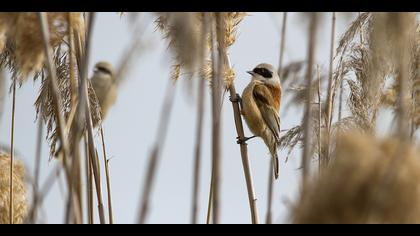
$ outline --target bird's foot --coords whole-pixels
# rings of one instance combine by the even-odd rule
[[[251,137],[245,137],[243,138],[237,137],[237,144],[246,144],[247,141],[256,137],[257,136],[253,136]]]
[[[235,97],[232,97],[232,96],[228,99],[233,103],[241,103],[242,101],[242,99],[239,94],[236,94]]]

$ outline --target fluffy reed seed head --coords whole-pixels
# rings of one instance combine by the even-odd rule
[[[25,170],[23,164],[19,161],[15,160],[13,170],[13,204],[14,216],[13,223],[18,224],[23,223],[25,218],[27,214],[28,206],[26,193],[25,176]],[[0,224],[9,224],[9,214],[10,192],[10,156],[4,153],[0,153]]]
[[[356,133],[340,136],[331,165],[315,179],[311,181],[304,187],[298,200],[292,210],[291,216],[293,223],[420,223],[420,169],[419,150],[413,145],[402,142],[394,138],[388,138],[381,140],[368,135]]]
[[[38,17],[38,13],[27,12],[21,13],[0,13],[0,56],[2,59],[2,66],[7,65],[16,77],[21,78],[21,83],[31,73],[37,73],[41,71],[44,66],[45,59],[43,42],[40,25]],[[68,35],[68,24],[75,31],[82,35],[84,34],[84,27],[80,13],[53,13],[47,13],[50,35],[50,43],[53,49],[55,49],[64,42],[64,38]]]
[[[188,72],[196,68],[200,53],[201,47],[205,47],[206,52],[210,50],[210,34],[207,35],[205,45],[202,45],[201,38],[204,20],[204,13],[161,13],[156,21],[159,29],[163,31],[165,38],[169,40],[169,47],[174,52],[175,56],[176,66],[180,66]],[[236,33],[239,24],[247,14],[243,12],[230,12],[228,13],[221,13],[221,23],[217,25],[217,31],[220,35],[219,36],[222,40],[218,42],[219,47],[222,47],[227,50],[236,40]],[[212,62],[205,58],[206,62],[202,68],[199,68],[200,75],[205,77],[206,79],[211,80],[212,68]],[[225,86],[229,87],[235,76],[234,70],[225,66],[224,72]],[[211,13],[209,18],[215,18],[217,14]]]
[[[200,40],[202,32],[202,13],[192,13],[186,12],[182,13],[178,12],[179,13],[160,13],[156,21],[157,27],[163,32],[164,38],[168,40],[168,46],[173,52],[176,63],[181,65],[188,70],[193,70],[197,64],[195,64],[199,61]]]

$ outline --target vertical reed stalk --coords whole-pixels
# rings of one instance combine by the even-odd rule
[[[93,210],[93,186],[92,182],[93,176],[92,169],[89,158],[89,148],[87,138],[87,134],[85,133],[84,137],[85,151],[86,165],[85,163],[86,169],[86,176],[87,186],[86,184],[87,190],[86,192],[87,196],[87,208],[88,224],[92,224],[94,223]]]
[[[17,80],[13,79],[13,92],[12,96],[13,96],[12,100],[12,104],[11,131],[11,139],[10,143],[11,143],[10,164],[10,169],[9,190],[9,223],[11,224],[15,223],[13,222],[14,216],[14,197],[13,190],[14,192],[13,180],[13,176],[14,156],[14,136],[15,118],[16,98],[16,81]]]
[[[155,182],[156,172],[157,168],[165,142],[173,105],[174,101],[175,93],[175,87],[172,81],[169,81],[167,86],[166,93],[160,116],[160,120],[157,134],[154,145],[149,158],[146,171],[146,175],[143,189],[142,194],[139,214],[138,223],[140,224],[144,224],[148,215],[149,210],[150,198],[153,188]]]
[[[195,151],[194,167],[193,182],[192,211],[192,215],[191,224],[197,224],[198,220],[198,211],[199,205],[198,207],[199,195],[200,177],[201,155],[201,151],[203,127],[204,110],[205,92],[205,78],[200,78],[198,85],[198,89],[199,93],[198,93],[197,116],[196,138]]]
[[[210,224],[211,222],[212,217],[213,201],[213,184],[214,176],[213,178],[214,173],[212,169],[211,177],[210,188],[208,200],[207,215],[206,220],[206,224]]]
[[[222,63],[220,49],[221,49],[220,45],[218,48],[217,42],[222,42],[223,39],[218,38],[216,26],[223,24],[222,20],[223,21],[221,13],[215,13],[215,22],[213,19],[211,26],[211,30],[212,50],[211,54],[212,58],[212,128],[212,160],[213,182],[213,198],[213,212],[212,219],[214,224],[219,224],[220,214],[220,180],[221,172],[220,165],[221,145],[220,141],[221,129],[221,113],[220,109],[221,105],[222,79],[223,69],[224,67]],[[224,29],[224,26],[219,28]]]
[[[303,173],[302,176],[304,185],[310,172],[309,167],[310,167],[311,149],[311,115],[312,111],[311,107],[312,89],[312,78],[313,66],[315,58],[316,34],[317,23],[318,17],[317,13],[311,13],[309,27],[308,31],[309,35],[308,47],[307,51],[308,65],[306,73],[306,81],[307,91],[306,102],[303,126],[304,126],[304,145],[303,149],[302,162]]]
[[[48,71],[49,84],[51,90],[54,103],[53,103],[56,116],[56,120],[59,131],[60,138],[63,149],[63,162],[65,173],[66,179],[70,191],[71,188],[71,177],[70,168],[67,161],[70,155],[67,137],[67,133],[65,131],[65,123],[64,119],[62,115],[62,100],[59,92],[59,88],[57,79],[56,70],[53,61],[53,51],[49,42],[50,37],[48,27],[47,14],[43,12],[38,13],[44,47],[44,51],[46,56],[46,63]],[[81,223],[81,213],[77,211],[77,207],[74,208],[75,213],[76,223]],[[76,196],[72,198],[74,202],[73,206],[78,206],[78,200]],[[71,190],[68,194],[72,195],[75,193]]]
[[[87,132],[89,149],[89,158],[93,173],[94,183],[96,188],[96,192],[98,204],[99,219],[101,224],[105,224],[105,215],[103,207],[103,201],[101,188],[100,171],[100,167],[96,157],[95,149],[96,150],[93,137],[93,128],[92,119],[90,111],[90,105],[88,97],[88,88],[87,84],[88,70],[88,65],[90,56],[90,52],[91,40],[93,31],[93,27],[95,19],[95,13],[90,12],[88,19],[88,24],[87,38],[85,48],[85,54],[83,60],[81,74],[81,85],[79,89],[79,94],[82,94],[79,102],[78,111],[79,119],[84,113],[84,119],[80,120],[85,120]]]
[[[397,102],[398,107],[397,120],[398,130],[398,134],[402,140],[408,140],[410,136],[409,117],[409,109],[407,96],[409,89],[409,80],[410,62],[411,38],[413,33],[416,29],[415,23],[410,22],[409,21],[411,13],[395,13],[395,19],[398,23],[398,29],[394,29],[394,34],[398,34],[399,46],[399,50],[394,57],[396,57],[393,62],[396,62],[397,72],[397,79],[399,83]],[[413,21],[416,22],[415,17],[413,17]]]
[[[272,173],[273,167],[273,163],[270,159],[269,165],[268,186],[268,192],[267,211],[265,224],[272,224],[272,205],[274,190],[274,179]],[[287,12],[283,13],[282,27],[280,39],[280,52],[278,70],[278,74],[280,78],[280,81],[282,81],[283,68],[284,52],[286,38],[287,16]]]
[[[284,51],[286,39],[287,20],[287,12],[284,12],[283,15],[282,27],[281,34],[280,50],[279,63],[278,70],[278,74],[280,77],[280,79],[282,79],[282,75],[284,55]],[[272,171],[271,169],[270,172]]]
[[[104,134],[103,127],[102,124],[100,128],[101,134],[102,145],[103,153],[103,157],[105,166],[106,176],[107,195],[108,199],[108,203],[109,223],[112,224],[113,224],[114,220],[113,219],[112,197],[111,188],[110,178],[109,167],[109,161],[107,157],[106,150],[106,148],[104,138]]]
[[[318,95],[318,137],[318,150],[319,172],[323,171],[322,170],[323,165],[322,156],[322,109],[321,90],[321,82],[319,65],[317,65],[317,69],[318,89],[317,93]]]
[[[51,89],[54,103],[54,108],[56,116],[56,120],[59,131],[60,139],[62,143],[63,151],[63,159],[64,167],[66,174],[68,180],[70,180],[70,173],[69,167],[67,164],[67,158],[69,158],[69,148],[67,140],[67,136],[65,132],[64,124],[65,124],[63,116],[61,115],[62,107],[62,100],[60,95],[57,77],[52,55],[53,53],[49,40],[50,38],[48,29],[47,14],[44,12],[40,12],[39,17],[41,28],[45,53],[47,60],[46,64],[48,69],[49,77],[48,75],[49,80],[50,88]]]
[[[267,205],[266,224],[272,224],[272,206],[274,190],[274,178],[272,172],[273,168],[273,162],[271,161],[270,160],[269,167],[270,168],[268,172],[269,173],[268,182],[268,198]]]
[[[202,146],[203,127],[205,98],[206,94],[205,92],[206,86],[204,77],[200,77],[198,84],[198,90],[197,97],[198,95],[197,112],[197,118],[195,152],[194,165],[193,182],[192,207],[191,224],[198,224],[199,199],[200,179],[201,154]],[[200,61],[199,66],[200,70],[204,65],[204,61],[206,52],[206,45],[208,29],[208,15],[204,12],[202,27],[202,33],[201,44],[199,59]]]
[[[342,118],[342,114],[343,104],[343,98],[344,100],[343,93],[343,89],[344,83],[342,79],[341,78],[340,84],[340,88],[339,101],[339,105],[338,120],[339,122]]]
[[[334,107],[333,100],[333,63],[334,59],[335,41],[336,16],[336,12],[333,12],[331,22],[332,22],[331,27],[330,49],[329,68],[328,82],[327,103],[326,101],[327,109],[327,115],[326,126],[327,130],[326,135],[327,133],[326,154],[325,159],[320,157],[321,166],[327,166],[329,161],[330,151],[330,145],[331,127],[333,116],[333,105]],[[340,97],[341,97],[341,93],[340,92]],[[341,102],[341,98],[340,99]]]
[[[68,14],[68,30],[69,50],[69,64],[70,70],[69,74],[71,87],[71,102],[71,109],[74,110],[76,109],[77,99],[77,82],[74,71],[75,66],[75,62],[74,58],[75,54],[74,45],[74,33],[72,25],[73,17],[72,18],[70,11]]]
[[[34,176],[33,197],[32,206],[33,210],[30,212],[29,221],[29,222],[33,224],[36,223],[38,211],[39,197],[39,186],[40,172],[42,148],[43,128],[43,123],[42,119],[38,119],[37,135],[36,154],[34,168]]]

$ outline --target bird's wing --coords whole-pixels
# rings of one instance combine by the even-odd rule
[[[271,94],[268,88],[263,85],[256,85],[254,88],[253,93],[256,103],[259,109],[266,124],[272,132],[276,139],[277,140],[281,139],[280,138],[280,118],[277,112],[273,106],[270,104],[274,104],[274,99]]]

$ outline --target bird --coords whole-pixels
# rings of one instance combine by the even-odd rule
[[[250,82],[244,90],[241,97],[237,95],[239,102],[240,100],[241,113],[247,125],[254,136],[242,139],[238,138],[238,143],[241,144],[252,138],[259,137],[262,139],[268,148],[272,158],[273,164],[273,171],[275,179],[278,179],[279,173],[279,162],[277,152],[279,146],[280,136],[280,117],[279,115],[281,102],[282,90],[279,76],[272,65],[265,63],[261,63],[255,67],[252,71],[247,71],[252,77]]]
[[[117,95],[117,84],[116,84],[114,71],[112,66],[109,62],[101,61],[95,64],[94,73],[90,80],[91,83],[97,97],[101,110],[101,114],[103,120],[105,118],[111,106],[115,103]]]
[[[108,62],[104,61],[101,61],[95,64],[93,72],[93,76],[89,79],[89,83],[90,83],[97,98],[100,107],[101,113],[101,120],[104,120],[109,110],[116,101],[118,87],[115,78],[114,70],[112,65]],[[54,153],[54,156],[58,159],[61,157],[62,145],[60,145]],[[80,133],[76,131],[77,135],[75,139],[77,144],[80,141],[84,132]],[[98,121],[93,120],[94,129],[100,124]]]

